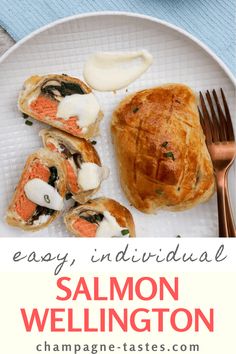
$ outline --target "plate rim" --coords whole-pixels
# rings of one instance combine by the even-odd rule
[[[166,21],[153,16],[145,15],[140,13],[136,13],[123,11],[100,11],[96,12],[89,12],[65,17],[61,19],[56,20],[37,29],[27,35],[17,42],[11,47],[1,56],[0,61],[0,65],[15,51],[22,45],[28,41],[32,39],[41,33],[54,27],[61,24],[82,18],[96,17],[105,16],[121,16],[137,18],[150,21],[164,26],[170,29],[174,30],[183,35],[192,41],[205,51],[213,60],[217,62],[231,81],[235,89],[236,87],[236,78],[229,68],[217,54],[204,43],[196,37],[184,29]]]

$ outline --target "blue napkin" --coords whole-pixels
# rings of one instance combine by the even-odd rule
[[[236,48],[236,23],[235,19],[236,5],[236,0],[130,0],[29,0],[0,0],[0,25],[6,29],[12,36],[15,40],[19,40],[34,30],[57,19],[80,13],[107,10],[138,12],[165,20],[183,28],[207,44],[228,66],[235,75],[236,73],[236,62],[235,58]]]

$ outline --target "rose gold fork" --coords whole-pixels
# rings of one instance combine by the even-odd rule
[[[236,237],[236,233],[232,210],[231,209],[228,190],[228,172],[231,165],[232,165],[236,155],[236,146],[234,134],[231,117],[227,102],[223,91],[221,88],[221,94],[223,102],[224,110],[222,109],[217,95],[215,90],[212,91],[213,99],[211,96],[209,91],[206,92],[206,97],[209,108],[207,108],[203,95],[200,91],[200,100],[202,109],[202,113],[199,108],[199,112],[201,124],[206,137],[206,143],[212,160],[216,178],[218,210],[219,228],[219,237]],[[214,107],[214,105],[217,109],[217,114]]]

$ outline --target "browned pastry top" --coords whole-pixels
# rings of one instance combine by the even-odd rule
[[[125,98],[114,112],[112,122],[112,131],[118,159],[122,185],[127,197],[134,206],[144,212],[152,212],[158,208],[177,210],[185,209],[208,199],[214,190],[214,181],[212,164],[206,147],[203,133],[200,125],[195,96],[190,88],[181,84],[171,84],[141,91]]]

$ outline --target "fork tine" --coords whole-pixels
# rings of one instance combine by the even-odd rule
[[[206,106],[205,103],[202,93],[200,91],[200,99],[203,115],[202,120],[204,120],[206,138],[207,142],[207,144],[211,144],[213,141],[213,134],[212,136],[213,129],[211,120]]]
[[[200,116],[200,122],[205,133],[206,125],[205,127],[205,122],[202,114],[198,106],[199,118]]]
[[[198,109],[199,113],[200,121],[203,131],[205,138],[206,144],[208,145],[212,143],[212,137],[211,132],[209,128],[209,127],[208,123],[207,125],[202,114],[200,110],[201,109]]]
[[[222,133],[222,129],[221,131],[218,120],[214,109],[212,99],[209,91],[207,89],[206,96],[207,100],[210,108],[213,125],[214,134],[215,138],[215,141],[225,140],[226,137],[224,137],[224,130]]]
[[[229,109],[225,96],[223,89],[222,88],[220,89],[224,106],[225,112],[227,123],[227,128],[228,136],[229,140],[230,140],[234,141],[235,139],[234,132],[233,128],[232,121]]]
[[[203,116],[199,107],[198,106],[198,111],[201,125],[205,135],[206,135],[206,126]]]
[[[212,142],[211,133],[212,132],[209,132],[208,126],[206,124],[203,116],[200,109],[199,110],[199,106],[198,109],[200,120],[201,125],[206,139],[206,143],[209,144]]]
[[[223,113],[218,97],[216,92],[215,89],[212,91],[214,99],[216,104],[219,117],[220,122],[220,126],[223,131],[224,129],[224,133],[226,137],[225,141],[226,140],[228,140],[227,128],[227,124],[224,113]]]

